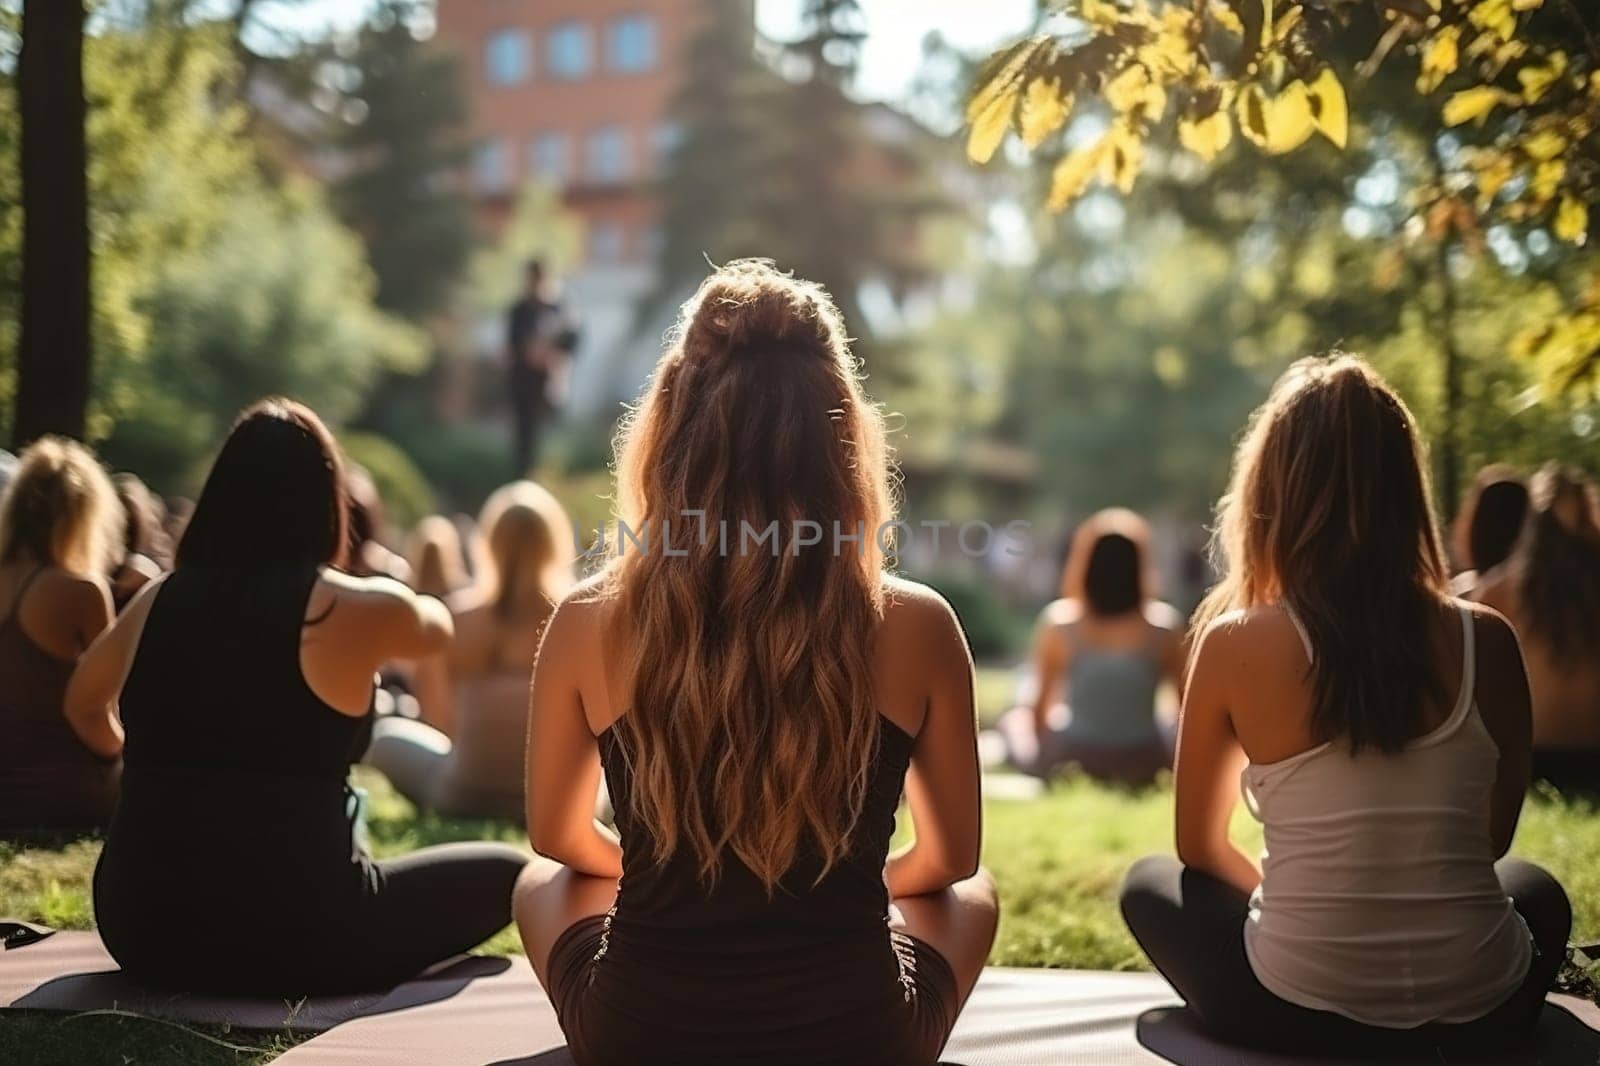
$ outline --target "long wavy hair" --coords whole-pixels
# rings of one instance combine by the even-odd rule
[[[1600,504],[1594,484],[1578,472],[1552,463],[1540,469],[1532,479],[1527,527],[1511,565],[1529,633],[1544,642],[1557,661],[1569,663],[1600,654]]]
[[[1319,741],[1346,741],[1353,753],[1369,746],[1392,753],[1422,732],[1426,706],[1445,695],[1429,622],[1447,593],[1447,574],[1417,430],[1409,409],[1373,369],[1356,356],[1337,353],[1296,362],[1278,381],[1265,404],[1256,411],[1236,454],[1230,488],[1220,503],[1213,550],[1221,580],[1196,612],[1196,631],[1227,611],[1280,603],[1295,611],[1311,643],[1312,733]]]
[[[0,564],[25,560],[36,565],[51,564],[81,576],[107,576],[114,569],[122,554],[124,516],[108,474],[90,450],[76,441],[49,435],[34,442],[22,454],[0,504]]]
[[[522,480],[505,485],[491,495],[480,512],[480,525],[492,572],[485,576],[493,581],[493,610],[503,620],[514,616],[526,605],[522,597],[532,594],[551,607],[570,589],[575,553],[573,527],[564,509],[549,491],[534,482]]]
[[[628,704],[616,730],[632,770],[631,814],[652,832],[658,861],[686,848],[707,884],[715,881],[730,853],[771,891],[802,856],[819,862],[822,875],[851,850],[880,737],[871,681],[873,638],[883,610],[884,546],[876,535],[893,517],[889,456],[881,412],[866,397],[840,314],[823,288],[778,271],[766,260],[730,262],[707,278],[684,307],[644,396],[619,433],[617,457],[619,520],[650,537],[647,549],[626,544],[610,564],[600,587],[615,601],[611,616],[627,633]],[[826,529],[819,543],[789,532],[807,521]],[[776,522],[780,541],[753,539]]]

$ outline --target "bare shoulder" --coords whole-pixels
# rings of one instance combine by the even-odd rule
[[[399,580],[385,576],[364,577],[353,575],[329,567],[322,570],[308,606],[308,616],[322,615],[336,606],[341,609],[352,609],[363,612],[383,612],[410,605],[416,594]]]
[[[1185,617],[1172,605],[1160,600],[1151,600],[1145,606],[1142,613],[1146,623],[1155,628],[1175,632],[1181,632],[1185,625]]]
[[[970,660],[965,634],[956,611],[946,598],[930,586],[893,575],[885,575],[884,580],[884,607],[880,633],[881,642],[888,647],[902,649],[929,659],[947,660],[952,653],[958,653],[963,659]]]
[[[103,577],[80,575],[51,565],[41,572],[35,583],[36,588],[52,601],[64,605],[70,610],[92,610],[110,601],[110,588]]]
[[[1238,664],[1257,666],[1276,660],[1293,661],[1297,666],[1304,662],[1305,653],[1298,630],[1289,614],[1281,608],[1273,605],[1260,605],[1227,612],[1209,622],[1199,636],[1199,649],[1197,663],[1220,658]]]
[[[1514,661],[1520,665],[1521,655],[1519,641],[1513,626],[1501,611],[1486,603],[1463,599],[1454,599],[1452,603],[1468,611],[1473,623],[1475,642],[1480,663],[1487,665],[1507,665]]]
[[[1058,598],[1045,605],[1038,617],[1038,624],[1042,626],[1065,626],[1079,621],[1084,615],[1082,602],[1072,598]]]
[[[555,606],[546,625],[541,645],[541,655],[545,649],[560,648],[568,652],[584,648],[598,648],[612,614],[611,609],[614,601],[609,580],[605,574],[596,574],[575,585]]]

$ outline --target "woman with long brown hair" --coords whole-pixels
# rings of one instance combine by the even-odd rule
[[[1240,445],[1216,536],[1222,579],[1196,615],[1199,637],[1183,705],[1176,770],[1177,858],[1147,857],[1131,870],[1121,898],[1125,920],[1144,950],[1207,1026],[1224,1038],[1247,1045],[1320,1051],[1404,1045],[1494,1043],[1529,1032],[1563,956],[1571,913],[1560,885],[1535,866],[1506,859],[1529,778],[1529,696],[1516,637],[1499,614],[1452,600],[1414,423],[1403,403],[1364,361],[1342,355],[1298,362],[1281,378]],[[1266,847],[1259,865],[1229,841],[1228,824],[1242,784],[1248,808],[1263,824]]]
[[[457,636],[446,654],[421,661],[414,674],[422,721],[389,716],[379,721],[365,761],[382,771],[398,789],[422,807],[457,816],[488,816],[521,819],[524,806],[524,748],[527,732],[529,670],[554,607],[571,587],[575,552],[572,525],[552,493],[530,481],[517,481],[494,492],[481,510],[482,545],[476,582],[449,597]]]
[[[978,867],[980,812],[971,658],[951,608],[928,588],[887,576],[880,536],[891,516],[890,471],[880,412],[864,396],[839,314],[823,289],[751,260],[718,269],[691,299],[647,392],[619,439],[618,476],[622,523],[612,565],[564,601],[550,623],[535,670],[528,751],[528,827],[539,858],[520,881],[514,905],[528,955],[551,997],[578,1062],[932,1063],[985,961],[997,919],[993,885]],[[916,841],[889,855],[889,841],[904,787]],[[593,800],[603,772],[617,811],[615,834],[592,818]]]
[[[1505,614],[1516,628],[1527,660],[1533,698],[1533,775],[1567,792],[1600,792],[1600,499],[1593,483],[1580,472],[1549,463],[1532,478],[1528,523],[1510,559],[1485,577],[1474,597]]]
[[[65,696],[77,659],[114,618],[108,578],[122,547],[122,513],[110,480],[93,454],[77,442],[48,436],[25,449],[0,506],[0,835],[56,834],[101,828],[108,822],[115,800],[116,768],[123,744],[122,725],[113,711],[102,707],[80,715],[69,714]]]
[[[1093,778],[1131,785],[1146,784],[1171,763],[1170,737],[1157,718],[1157,696],[1163,681],[1179,684],[1183,666],[1182,619],[1174,609],[1153,597],[1148,524],[1133,511],[1117,508],[1099,511],[1078,527],[1063,571],[1061,596],[1042,610],[1034,636],[1034,698],[1031,706],[1012,709],[997,722],[1014,763],[1025,771],[1042,775],[1072,764]]]
[[[343,456],[316,414],[298,403],[274,398],[243,412],[212,466],[169,573],[149,583],[81,660],[67,695],[69,711],[80,715],[119,706],[127,737],[121,795],[94,878],[94,907],[101,938],[123,969],[139,980],[180,990],[294,997],[381,989],[479,943],[508,924],[510,891],[525,861],[519,851],[502,844],[447,844],[380,861],[369,859],[355,830],[359,808],[347,774],[370,734],[376,668],[390,659],[419,657],[442,650],[453,632],[446,608],[390,579],[345,574],[348,521]],[[174,935],[173,907],[182,900],[182,935]]]

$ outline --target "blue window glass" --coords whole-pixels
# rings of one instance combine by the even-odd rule
[[[567,21],[556,25],[550,31],[546,39],[547,55],[547,69],[550,76],[562,79],[576,79],[588,75],[592,66],[592,35],[589,27],[581,22]]]
[[[511,164],[510,155],[503,140],[496,138],[479,143],[473,161],[474,180],[479,191],[487,193],[505,192],[511,185]]]
[[[531,171],[540,178],[553,183],[562,183],[570,177],[569,140],[565,133],[551,131],[536,134],[530,143],[529,156],[529,166]]]
[[[496,85],[513,85],[526,80],[529,75],[531,49],[528,31],[520,29],[502,29],[491,34],[485,44],[485,70],[488,81]]]
[[[585,168],[588,178],[599,183],[614,183],[622,181],[628,177],[630,170],[630,162],[626,130],[619,126],[605,126],[592,131],[587,138],[585,153]]]
[[[636,14],[615,19],[608,26],[607,40],[608,64],[611,70],[621,73],[643,73],[653,69],[657,62],[657,39],[655,19],[651,16]]]

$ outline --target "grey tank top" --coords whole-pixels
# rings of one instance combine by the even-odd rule
[[[1064,734],[1077,743],[1111,746],[1133,746],[1160,739],[1154,707],[1163,669],[1154,637],[1140,647],[1115,649],[1094,647],[1083,640],[1079,626],[1067,625],[1066,634],[1072,648],[1070,673],[1066,680],[1067,701],[1071,714]]]

